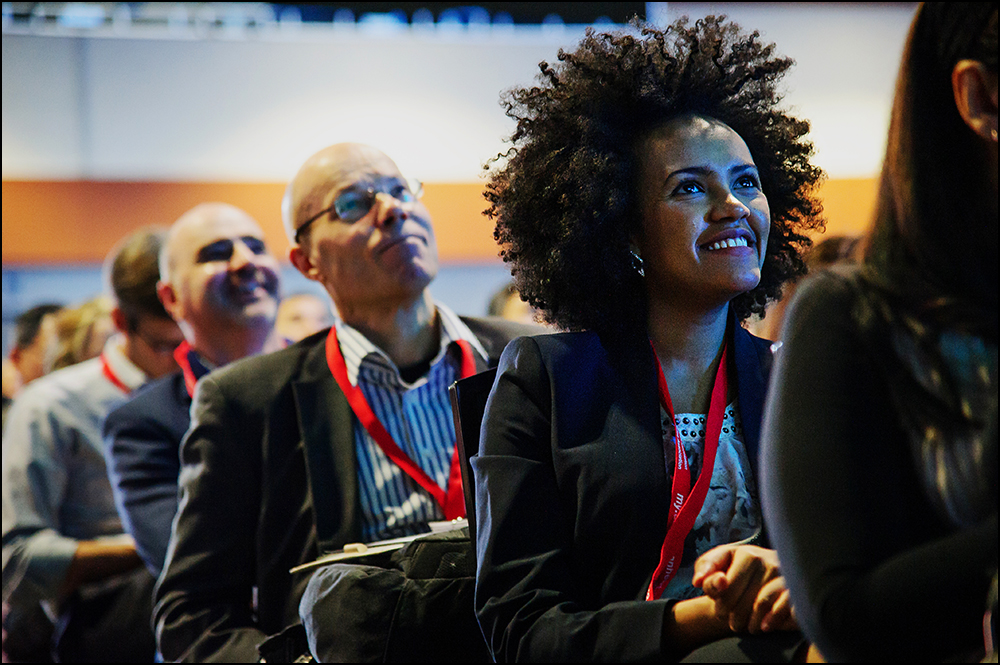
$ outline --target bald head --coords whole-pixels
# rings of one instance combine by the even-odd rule
[[[287,188],[283,203],[285,227],[292,244],[288,255],[294,266],[307,278],[321,283],[333,301],[340,317],[347,321],[379,311],[386,312],[421,301],[431,302],[426,289],[438,272],[438,255],[430,213],[419,197],[420,187],[405,178],[393,160],[377,149],[356,142],[331,145],[311,156],[300,169]]]
[[[402,177],[396,164],[386,155],[377,149],[367,145],[356,143],[338,143],[323,149],[308,158],[287,187],[282,203],[282,216],[285,230],[290,242],[294,244],[296,232],[302,225],[329,206],[330,193],[372,172]]]
[[[201,350],[220,343],[221,338],[233,336],[238,329],[248,328],[270,331],[276,314],[279,285],[279,268],[276,260],[267,249],[260,225],[246,212],[230,204],[213,202],[201,204],[183,214],[171,227],[160,255],[160,281],[158,295],[169,313],[180,325],[189,341],[197,340]]]

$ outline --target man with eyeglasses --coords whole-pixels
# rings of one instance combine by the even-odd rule
[[[127,532],[133,536],[139,554],[154,576],[161,573],[177,503],[180,442],[190,423],[189,411],[197,381],[209,371],[239,359],[283,346],[273,331],[279,295],[279,270],[277,261],[267,248],[260,225],[244,211],[226,203],[203,203],[185,213],[172,225],[160,255],[160,280],[157,291],[164,306],[180,327],[186,340],[173,353],[181,369],[146,385],[124,404],[110,413],[104,422],[105,451],[116,503]]]
[[[172,351],[184,338],[157,298],[158,258],[164,231],[145,228],[127,237],[110,256],[105,271],[114,300],[112,319],[119,332],[107,341],[100,356],[43,376],[27,386],[14,402],[3,435],[2,482],[3,576],[4,601],[10,604],[9,621],[41,604],[55,621],[54,656],[60,661],[150,661],[155,655],[155,644],[149,625],[154,578],[142,565],[131,538],[123,532],[107,474],[100,428],[107,413],[127,400],[131,392],[147,381],[177,369]],[[11,624],[8,639],[16,638],[17,628]]]
[[[257,644],[299,621],[299,602],[310,576],[289,570],[352,542],[368,542],[429,531],[428,523],[465,514],[448,388],[452,381],[495,365],[505,344],[515,336],[540,332],[538,328],[503,321],[460,317],[433,299],[428,288],[438,271],[437,246],[429,212],[420,199],[420,186],[403,176],[392,159],[370,146],[349,143],[330,146],[309,158],[288,186],[282,207],[292,263],[304,276],[321,284],[332,298],[338,317],[333,327],[278,352],[245,360],[203,378],[192,408],[192,425],[182,445],[181,502],[164,571],[157,588],[155,618],[159,648],[165,659],[245,661],[258,659]]]

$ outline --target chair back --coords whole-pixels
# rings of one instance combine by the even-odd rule
[[[476,540],[475,492],[474,479],[470,462],[471,457],[478,452],[481,426],[487,400],[497,373],[496,367],[455,382],[449,388],[456,433],[456,445],[459,457],[470,537],[474,548]]]

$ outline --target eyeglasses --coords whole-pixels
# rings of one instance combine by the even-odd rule
[[[141,330],[141,322],[132,327],[131,333],[139,339],[154,353],[158,355],[168,355],[173,354],[176,348],[184,341],[183,338],[171,337],[164,338],[154,333]]]
[[[417,179],[406,179],[402,181],[393,180],[378,187],[370,185],[365,188],[355,187],[346,189],[336,196],[331,206],[322,210],[307,220],[295,231],[294,239],[297,244],[301,236],[313,222],[326,214],[330,214],[349,224],[356,222],[366,216],[375,204],[378,194],[386,194],[403,203],[410,203],[420,198],[423,192],[423,184]]]
[[[223,238],[202,247],[196,255],[196,262],[205,263],[217,261],[229,261],[236,250],[236,241],[231,238]],[[264,239],[253,236],[244,236],[238,239],[255,255],[264,255],[267,251]]]

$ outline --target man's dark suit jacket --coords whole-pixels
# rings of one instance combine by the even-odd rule
[[[139,554],[150,571],[157,577],[162,570],[173,520],[178,503],[179,446],[189,426],[191,398],[187,392],[182,372],[178,371],[149,383],[138,390],[130,400],[110,413],[105,420],[103,433],[109,477],[113,488],[116,505],[126,531],[133,536]]]
[[[479,456],[472,457],[477,496],[477,561],[476,609],[483,632],[497,662],[516,660],[531,662],[635,662],[661,660],[671,655],[660,642],[668,600],[644,601],[665,535],[671,492],[666,470],[654,354],[646,337],[619,344],[604,343],[595,333],[564,333],[517,340],[503,354],[484,418]],[[736,325],[730,356],[750,466],[756,463],[764,396],[771,360],[769,344]]]
[[[299,621],[298,605],[309,574],[290,575],[290,568],[315,559],[322,549],[335,549],[360,540],[361,532],[352,411],[330,372],[325,355],[326,331],[275,353],[242,360],[209,374],[199,382],[192,410],[192,425],[181,447],[180,505],[164,570],[156,589],[154,619],[160,650],[166,660],[249,662],[258,659],[257,644]],[[506,343],[516,336],[538,333],[541,329],[496,319],[463,319],[489,355],[489,365],[494,367]],[[327,498],[316,502],[309,481],[309,465],[335,470],[320,489]]]

